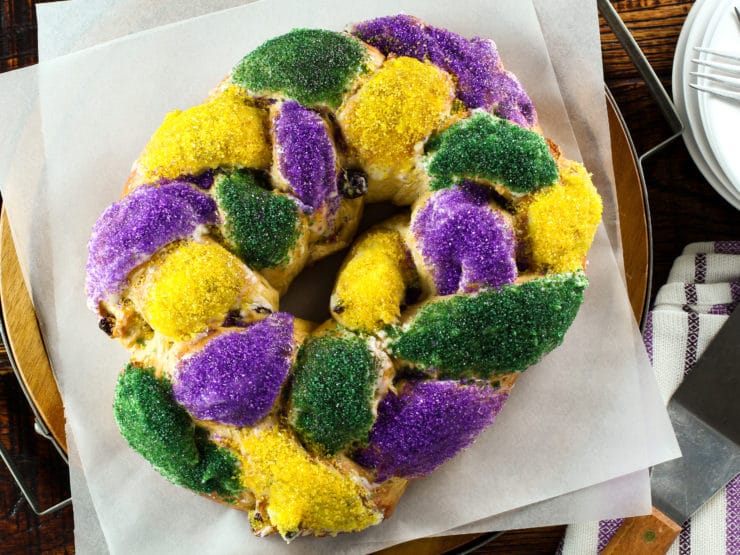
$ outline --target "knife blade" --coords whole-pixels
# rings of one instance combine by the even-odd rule
[[[682,454],[681,458],[654,466],[651,475],[651,491],[654,508],[651,515],[627,518],[604,550],[601,555],[632,554],[665,554],[681,530],[681,525],[708,499],[740,472],[740,310],[735,310],[671,398],[667,407]]]

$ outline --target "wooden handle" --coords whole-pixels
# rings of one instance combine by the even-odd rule
[[[654,506],[652,514],[643,516],[627,518],[606,547],[600,555],[664,555],[668,550],[682,529],[681,525],[677,524]]]

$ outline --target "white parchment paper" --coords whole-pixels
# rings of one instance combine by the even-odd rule
[[[403,10],[466,35],[492,36],[497,41],[508,67],[517,73],[535,100],[545,132],[559,142],[569,156],[579,157],[532,4],[520,2],[457,2],[454,14],[423,2],[375,2],[370,6],[344,6],[339,2],[304,5],[285,0],[261,3],[123,39],[2,80],[0,94],[37,118],[27,121],[18,116],[13,125],[25,135],[10,150],[0,151],[0,162],[15,162],[0,168],[3,187],[19,245],[28,264],[32,291],[41,318],[90,490],[111,549],[159,552],[179,546],[195,551],[250,552],[282,550],[282,543],[251,538],[243,515],[219,507],[164,482],[118,438],[110,408],[113,384],[126,355],[95,329],[95,317],[84,312],[84,244],[94,219],[118,195],[131,163],[166,111],[195,104],[243,54],[270,37],[300,25],[341,29],[347,22]],[[334,549],[350,552],[435,533],[642,469],[676,454],[671,434],[660,425],[647,450],[642,395],[636,370],[640,365],[628,305],[608,241],[602,230],[592,251],[587,300],[563,346],[525,374],[497,424],[473,448],[426,480],[413,484],[391,521],[365,533],[328,540],[303,540],[288,549],[303,552]],[[28,102],[20,102],[7,87],[22,87]],[[40,88],[41,110],[26,91]],[[41,135],[45,150],[28,150]],[[0,147],[11,144],[3,135]]]
[[[622,262],[618,215],[615,200],[610,143],[602,139],[608,138],[608,124],[601,96],[593,97],[593,92],[603,87],[600,50],[592,49],[600,43],[596,5],[590,0],[534,0],[534,6],[542,24],[542,30],[571,123],[574,129],[583,160],[587,166],[605,178],[598,184],[604,189],[604,223],[621,269]],[[251,0],[192,0],[152,2],[148,0],[70,0],[37,5],[39,59],[44,61],[137,32],[202,15],[247,4]]]

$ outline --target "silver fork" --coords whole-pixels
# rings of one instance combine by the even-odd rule
[[[740,89],[740,79],[731,76],[740,76],[740,55],[727,53],[701,47],[693,47],[699,54],[703,53],[713,55],[730,61],[730,63],[726,63],[696,58],[691,60],[698,65],[716,69],[730,76],[715,73],[697,72],[690,72],[691,75],[718,83],[722,88],[692,83],[688,85],[697,90],[713,94],[734,100],[740,101],[740,92],[733,91],[732,89]],[[733,10],[739,22],[740,20],[740,8],[736,5]]]
[[[740,65],[740,55],[728,53],[701,47],[695,47],[695,52],[707,54],[726,60],[727,61],[718,61],[706,59],[695,58],[691,60],[703,69],[714,69],[720,72],[709,72],[705,71],[689,72],[692,76],[705,79],[718,84],[720,86],[714,86],[706,84],[691,83],[688,85],[694,89],[737,101],[740,101]]]

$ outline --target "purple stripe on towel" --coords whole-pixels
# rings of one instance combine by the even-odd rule
[[[651,365],[653,364],[653,313],[651,310],[647,315],[645,323],[643,334],[643,339],[644,343]]]
[[[679,545],[679,555],[690,555],[691,551],[691,519],[688,519],[683,525],[678,539]]]
[[[737,475],[726,487],[726,553],[729,555],[740,555],[740,475]]]
[[[733,311],[737,305],[737,303],[729,303],[727,304],[720,304],[712,305],[707,312],[708,314],[719,315],[724,315],[729,316]]]
[[[696,253],[695,256],[695,283],[704,283],[706,279],[707,266],[706,261],[706,254],[702,253]]]
[[[697,357],[699,330],[699,315],[694,312],[688,312],[688,328],[685,358],[684,375],[689,373],[696,363]]]
[[[684,288],[685,298],[686,304],[693,305],[698,304],[698,297],[697,293],[696,284],[692,283],[685,283]]]
[[[612,519],[610,520],[603,520],[599,522],[598,541],[597,550],[599,554],[606,546],[624,521],[624,519]]]
[[[715,241],[714,244],[714,252],[720,254],[733,254],[735,255],[740,254],[740,241]]]
[[[740,302],[740,281],[730,281],[730,286],[731,298],[734,303]]]

